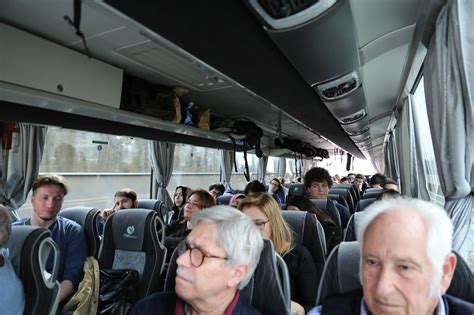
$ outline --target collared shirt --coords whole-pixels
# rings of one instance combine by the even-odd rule
[[[441,297],[440,296],[438,306],[433,315],[448,315],[446,312],[446,306],[443,298]],[[362,298],[362,300],[360,310],[360,315],[369,315],[371,314],[366,305],[364,298]],[[318,305],[309,312],[308,315],[321,315],[322,313],[322,305]]]

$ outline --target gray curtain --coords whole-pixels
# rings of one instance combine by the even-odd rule
[[[280,158],[278,159],[277,160],[277,169],[276,167],[277,172],[277,176],[280,177],[285,177],[286,171],[286,159],[284,158]]]
[[[449,0],[441,11],[436,22],[436,31],[431,41],[425,61],[424,73],[425,77],[425,92],[437,166],[440,177],[441,187],[445,197],[445,208],[452,220],[454,225],[453,247],[460,252],[463,257],[467,256],[467,239],[470,226],[470,216],[473,204],[474,178],[472,153],[474,149],[473,125],[474,61],[474,40],[473,23],[474,1]]]
[[[226,189],[230,189],[231,187],[230,181],[231,181],[232,170],[234,165],[234,156],[233,152],[224,150],[221,150],[220,171],[221,169],[221,181],[224,185]]]
[[[398,184],[400,178],[399,171],[398,154],[396,144],[396,135],[392,132],[390,136],[389,140],[385,147],[385,175],[396,181]]]
[[[259,160],[257,172],[257,180],[264,184],[265,184],[265,178],[268,161],[268,156],[263,155]]]
[[[12,149],[9,151],[3,151],[1,156],[3,169],[0,184],[0,204],[4,204],[11,211],[14,218],[18,219],[17,209],[21,207],[25,202],[29,192],[39,172],[39,167],[43,154],[46,139],[47,129],[48,128],[19,123],[18,126],[21,132],[17,133],[13,133],[12,144]]]
[[[170,181],[172,175],[173,167],[175,144],[168,143],[155,141],[149,141],[150,153],[150,158],[152,166],[154,180],[156,185],[153,194],[154,198],[160,200],[170,209],[172,208],[173,202],[166,189]]]
[[[411,142],[412,124],[410,118],[409,112],[409,108],[405,101],[401,114],[397,123],[397,127],[395,131],[396,136],[395,138],[398,151],[397,153],[399,166],[399,184],[401,193],[408,196],[411,196],[411,181],[410,166],[412,157],[411,152],[413,151],[411,148],[412,143]]]

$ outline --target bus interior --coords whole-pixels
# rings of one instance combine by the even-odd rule
[[[52,172],[75,178],[82,194],[67,206],[87,205],[103,209],[110,203],[113,191],[123,186],[138,185],[141,198],[157,198],[157,187],[150,170],[157,171],[148,158],[148,142],[181,144],[183,161],[174,164],[184,165],[200,158],[208,161],[192,170],[184,170],[166,187],[172,195],[174,187],[192,180],[192,186],[204,188],[216,181],[226,181],[232,188],[243,189],[247,181],[242,174],[245,170],[244,151],[250,165],[251,178],[267,183],[274,176],[284,176],[290,181],[313,166],[334,167],[331,175],[354,171],[370,175],[379,172],[397,181],[404,195],[425,199],[444,206],[455,223],[455,247],[474,269],[473,202],[472,141],[473,59],[472,35],[468,34],[474,19],[474,5],[454,0],[326,0],[290,1],[268,0],[216,1],[30,0],[2,0],[0,5],[0,121],[2,128],[1,172],[3,184],[13,176],[19,166],[12,167],[14,151],[6,148],[20,138],[19,124],[48,127],[48,137],[62,132],[65,139],[51,138],[44,149],[44,158],[77,155],[80,150],[61,152],[67,146],[54,146],[55,142],[62,141],[71,147],[73,136],[68,130],[79,132],[74,137],[86,141],[93,151],[112,150],[111,139],[103,141],[107,134],[122,139],[113,149],[143,140],[128,164],[141,163],[133,172],[99,182],[115,171],[112,164],[107,171],[71,169],[66,159],[60,168],[37,165],[33,173]],[[460,57],[461,79],[450,81],[461,97],[461,117],[451,109],[433,105],[437,77],[435,57],[428,60],[441,24],[440,17],[448,11],[462,12],[461,35],[448,35],[460,39]],[[252,122],[264,132],[259,144],[261,151],[229,136],[229,127],[236,121]],[[5,204],[23,217],[32,211],[27,202],[29,187],[16,204]],[[225,156],[239,157],[239,170],[230,177],[220,166]],[[209,163],[216,169],[206,175],[198,174]],[[448,121],[443,127],[433,126],[436,117]],[[448,145],[452,137],[449,132],[457,133],[457,140]],[[92,194],[106,186],[100,198]],[[200,155],[200,149],[212,150],[208,155]],[[190,113],[200,117],[189,122]],[[364,162],[368,170],[357,170]],[[0,204],[9,200],[3,193]],[[267,163],[274,163],[270,172]]]

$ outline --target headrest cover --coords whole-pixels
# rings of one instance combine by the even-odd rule
[[[141,251],[143,247],[146,219],[147,221],[148,216],[157,215],[153,210],[139,209],[125,209],[117,212],[110,218],[112,221],[112,225],[115,247],[118,249],[133,251]]]
[[[339,277],[339,286],[342,293],[346,293],[361,288],[361,285],[359,277],[359,261],[360,259],[359,244],[356,240],[352,242],[343,242],[339,245],[337,261]]]

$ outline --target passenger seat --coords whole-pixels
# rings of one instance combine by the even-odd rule
[[[99,230],[98,230],[100,219],[100,210],[96,208],[86,207],[69,207],[71,208],[66,208],[60,211],[59,215],[68,219],[74,221],[80,225],[84,229],[86,236],[88,251],[88,256],[98,257],[98,255],[100,244]]]
[[[14,267],[16,272],[23,284],[25,295],[25,305],[24,314],[54,314],[57,312],[60,299],[60,285],[57,280],[57,276],[59,265],[59,248],[51,237],[51,233],[48,229],[32,226],[13,226],[7,245],[9,249],[11,261]],[[50,251],[53,251],[53,269],[51,274],[45,270],[46,263],[49,257]]]
[[[140,275],[138,297],[139,299],[156,292],[161,289],[162,283],[159,277],[164,268],[167,249],[159,238],[157,231],[161,229],[161,239],[164,240],[164,230],[162,221],[158,217],[157,212],[153,210],[141,209],[133,208],[135,209],[124,209],[114,213],[108,218],[104,233],[102,244],[99,253],[99,265],[101,269],[136,269]]]

